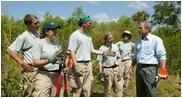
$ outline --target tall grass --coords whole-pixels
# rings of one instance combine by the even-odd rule
[[[160,80],[157,85],[157,96],[160,97],[180,97],[181,95],[181,87],[178,83],[179,80],[180,82],[180,78],[178,74],[177,76],[169,76],[169,78],[165,80]],[[104,94],[104,84],[103,84],[99,81],[97,77],[96,72],[95,72],[94,76],[95,78],[92,85],[91,96],[96,97],[103,96]],[[125,96],[124,94],[124,97],[136,97],[136,84],[135,71],[134,69],[134,73],[130,78],[128,88]],[[95,67],[99,65],[94,65]],[[96,71],[98,70],[93,70]],[[114,93],[113,96],[114,98]]]

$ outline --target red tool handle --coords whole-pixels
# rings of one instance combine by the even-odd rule
[[[56,95],[59,95],[60,94],[60,90],[61,80],[61,73],[62,72],[58,73],[57,79],[56,90]]]

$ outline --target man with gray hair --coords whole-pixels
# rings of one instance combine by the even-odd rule
[[[161,38],[150,33],[151,29],[151,26],[149,22],[140,22],[139,29],[139,33],[141,37],[136,43],[135,46],[135,52],[133,61],[131,67],[135,65],[137,62],[136,75],[136,85],[137,97],[147,97],[145,96],[151,97],[155,97],[157,96],[156,91],[156,85],[157,81],[156,77],[157,73],[157,66],[159,62],[161,66],[158,76],[159,75],[161,79],[167,79],[168,77],[167,71],[166,68],[166,51]]]

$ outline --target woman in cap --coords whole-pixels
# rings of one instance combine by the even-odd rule
[[[122,77],[123,77],[124,80],[123,91],[125,95],[127,87],[128,86],[128,82],[130,75],[128,72],[129,72],[129,69],[132,62],[131,57],[132,59],[132,50],[134,50],[134,44],[131,42],[130,41],[132,37],[131,33],[129,32],[131,31],[126,31],[128,30],[124,31],[121,35],[122,41],[120,41],[116,43],[118,46],[120,53],[120,58],[119,63]]]
[[[58,27],[59,28],[61,28],[60,25],[53,23],[48,23],[50,22],[46,23],[45,23],[42,28],[42,38],[38,43],[33,46],[32,51],[33,58],[34,64],[34,66],[38,68],[37,74],[35,77],[35,89],[34,96],[41,97],[46,97],[55,96],[56,94],[55,89],[56,91],[55,85],[56,87],[56,81],[59,70],[59,63],[58,58],[60,58],[60,52],[61,54],[60,47],[59,43],[55,42],[54,40],[56,37]]]

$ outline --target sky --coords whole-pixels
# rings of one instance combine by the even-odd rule
[[[64,19],[68,19],[72,14],[76,7],[80,6],[84,9],[82,10],[93,19],[98,22],[103,22],[116,21],[122,16],[126,16],[130,17],[137,12],[143,10],[152,15],[154,11],[153,8],[154,4],[155,6],[155,2],[153,1],[1,1],[1,14],[6,14],[11,17],[13,17],[16,19],[22,18],[28,13],[30,13],[36,15],[41,20],[46,12],[48,12],[54,17],[59,16],[63,18]]]

